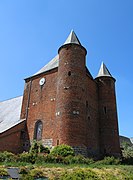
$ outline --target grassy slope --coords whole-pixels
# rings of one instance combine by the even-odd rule
[[[15,164],[17,163],[4,163],[0,165],[0,168],[5,168],[11,166],[18,166],[21,168],[19,169],[24,168],[31,172],[31,170],[35,169],[43,171],[44,175],[45,176],[50,178],[48,179],[60,179],[65,180],[65,176],[71,176],[67,179],[77,179],[77,172],[78,174],[79,180],[83,178],[82,176],[80,179],[80,175],[83,176],[83,174],[89,173],[90,175],[90,180],[93,173],[96,175],[91,179],[95,179],[95,176],[98,177],[97,179],[118,180],[128,179],[131,180],[133,179],[133,166],[125,165],[94,165],[96,164],[88,165],[81,164],[79,165],[71,165],[53,164],[46,164],[40,165],[42,164],[35,165],[24,163]],[[63,173],[63,176],[60,175]],[[84,179],[86,179],[85,176]]]

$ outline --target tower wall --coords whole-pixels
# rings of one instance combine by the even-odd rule
[[[98,77],[96,80],[98,84],[99,102],[99,120],[100,142],[100,146],[101,154],[105,156],[106,155],[120,156],[120,152],[119,135],[118,128],[117,109],[116,104],[115,85],[115,79],[111,77]]]
[[[99,156],[99,124],[98,119],[99,121],[98,107],[98,90],[96,82],[91,78],[88,76],[87,77],[86,97],[86,113],[87,131],[87,142],[88,152],[88,156]]]
[[[58,123],[59,121],[58,137],[60,145],[61,144],[67,144],[73,147],[77,153],[81,153],[85,155],[87,155],[87,151],[86,130],[87,132],[86,125],[86,74],[85,61],[86,51],[82,46],[75,44],[66,44],[59,49],[59,57],[58,78],[57,95],[56,100],[57,98],[56,105],[56,118]]]

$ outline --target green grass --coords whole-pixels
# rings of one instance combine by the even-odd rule
[[[27,173],[22,174],[22,179],[30,179],[34,178],[37,173],[38,177],[40,175],[44,175],[44,177],[49,177],[49,180],[59,180],[57,179],[63,180],[67,180],[71,179],[78,180],[84,179],[85,180],[89,179],[105,180],[124,180],[122,179],[132,180],[133,178],[133,166],[123,165],[96,165],[98,166],[90,165],[79,164],[77,165],[71,165],[57,164],[47,163],[42,165],[36,164],[33,165],[28,163],[24,165],[19,163],[19,166],[16,162],[16,164],[12,164],[12,166],[19,167],[19,169],[23,169],[23,173],[24,171]],[[6,169],[10,164],[6,164],[6,167],[4,164],[0,166],[0,168]]]
[[[44,172],[44,177],[49,177],[50,180],[59,180],[57,179],[65,180],[74,179],[76,180],[85,179],[85,180],[89,178],[91,180],[91,179],[108,180],[124,180],[122,179],[132,180],[133,178],[133,165],[98,165],[94,163],[89,165],[81,164],[73,164],[67,165],[55,163],[44,163],[40,164],[22,163],[23,162],[17,163],[14,162],[10,163],[6,163],[2,162],[4,163],[0,163],[0,169],[2,168],[6,169],[8,167],[19,167],[19,169],[27,169],[25,170],[29,173],[22,175],[22,179],[30,179],[34,178],[32,176],[39,173],[42,175],[43,173],[41,172]]]

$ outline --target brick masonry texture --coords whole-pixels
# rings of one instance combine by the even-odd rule
[[[24,122],[20,123],[21,124],[15,126],[9,130],[4,132],[5,133],[0,134],[0,151],[9,151],[15,153],[21,153],[23,150],[23,140],[21,134],[22,136],[22,132],[25,128],[25,122]]]
[[[85,156],[102,156],[109,155],[120,156],[120,150],[118,126],[115,90],[115,80],[111,77],[99,77],[95,79],[91,77],[86,69],[86,52],[85,48],[77,44],[66,44],[59,48],[59,67],[51,70],[26,79],[25,82],[21,115],[21,119],[26,119],[24,127],[24,123],[20,124],[1,135],[0,136],[0,143],[3,143],[1,150],[8,150],[16,153],[24,150],[28,150],[33,139],[34,141],[36,129],[36,122],[41,121],[42,125],[41,140],[44,145],[51,147],[61,144],[66,144],[72,146],[77,154],[79,153]],[[21,141],[20,133],[24,128],[25,136]],[[41,78],[45,78],[46,82],[41,86],[39,82]],[[5,145],[4,140],[8,143]]]

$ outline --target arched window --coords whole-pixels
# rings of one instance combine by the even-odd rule
[[[42,139],[42,129],[43,125],[41,120],[38,120],[35,124],[34,135],[34,139],[38,141]]]

